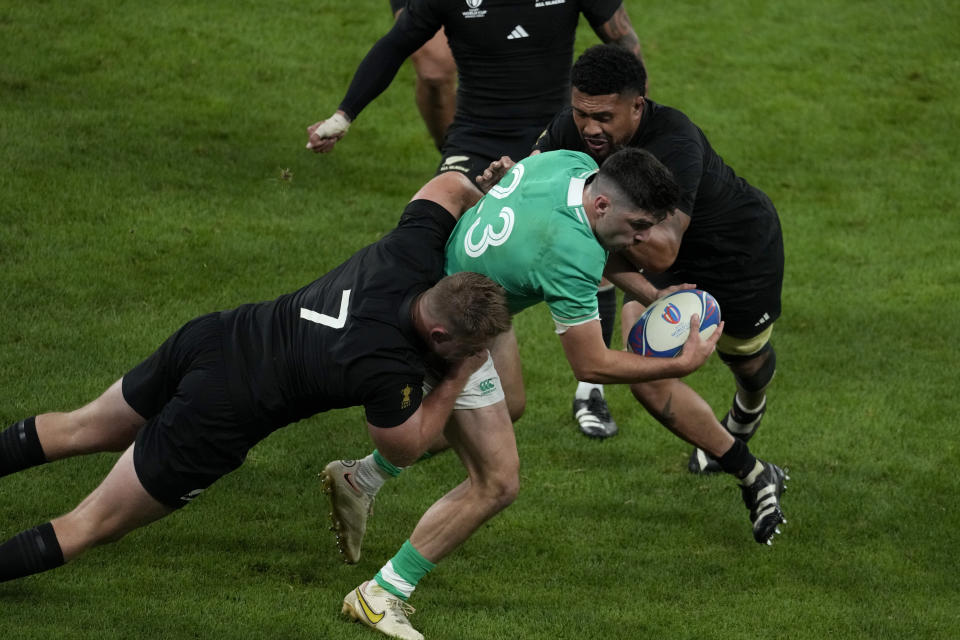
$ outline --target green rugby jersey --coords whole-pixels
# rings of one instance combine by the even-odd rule
[[[599,318],[596,294],[608,254],[594,235],[583,207],[583,191],[586,179],[598,169],[596,162],[584,153],[558,150],[529,157],[516,164],[501,181],[459,220],[446,245],[446,274],[467,271],[484,274],[504,287],[512,314],[542,301],[546,302],[555,321],[561,325],[575,325]]]

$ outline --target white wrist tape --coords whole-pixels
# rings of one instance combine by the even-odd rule
[[[340,113],[336,113],[326,120],[314,131],[314,135],[320,138],[326,138],[339,136],[343,134],[349,129],[350,121]]]

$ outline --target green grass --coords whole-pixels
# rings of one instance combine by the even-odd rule
[[[528,412],[517,427],[523,482],[520,498],[421,583],[414,622],[429,638],[851,638],[954,638],[959,624],[957,571],[957,367],[958,203],[960,7],[947,1],[766,3],[755,0],[646,4],[627,1],[645,50],[654,99],[685,110],[738,172],[769,193],[781,212],[787,251],[784,313],[774,333],[780,364],[764,426],[752,448],[791,469],[792,481],[783,502],[789,521],[772,549],[753,544],[737,491],[727,478],[695,478],[684,472],[688,448],[648,418],[623,387],[607,389],[622,435],[603,443],[583,440],[569,418],[571,378],[544,308],[516,318],[528,387]],[[71,408],[93,398],[191,316],[296,289],[393,226],[406,200],[432,173],[438,159],[413,104],[409,64],[330,156],[317,157],[304,150],[305,127],[333,111],[361,56],[391,22],[386,2],[153,3],[83,1],[0,4],[0,425],[42,411]],[[395,553],[425,508],[464,475],[452,455],[426,462],[383,490],[360,565],[345,567],[333,552],[316,475],[330,457],[358,456],[370,449],[359,410],[325,414],[277,433],[253,451],[246,465],[181,512],[54,572],[0,585],[0,638],[371,638],[371,633],[338,617],[340,598]],[[0,540],[71,508],[104,476],[117,456],[105,454],[48,465],[0,480]],[[733,383],[714,359],[689,380],[720,414],[730,401]],[[596,40],[584,27],[578,52]]]

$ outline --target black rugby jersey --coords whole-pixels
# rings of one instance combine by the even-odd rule
[[[405,422],[421,403],[426,347],[413,328],[409,309],[415,297],[443,277],[443,249],[456,220],[442,207],[422,199],[409,203],[397,227],[377,242],[362,249],[338,267],[303,288],[270,301],[246,305],[220,313],[225,329],[225,351],[234,392],[252,397],[255,411],[275,426],[284,425],[332,408],[363,405],[369,422],[377,427],[391,427]]]
[[[647,100],[639,128],[628,145],[648,150],[672,172],[681,189],[681,201],[678,208],[692,218],[684,235],[676,261],[667,272],[679,275],[680,281],[694,282],[702,286],[735,287],[761,277],[772,277],[783,271],[783,253],[779,220],[775,209],[767,196],[735,173],[712,148],[702,130],[679,110]],[[572,108],[568,107],[556,115],[536,144],[538,151],[568,149],[588,152],[573,119]]]
[[[572,62],[576,28],[581,12],[595,28],[608,21],[621,5],[621,0],[409,0],[391,31],[374,46],[359,68],[340,108],[353,118],[389,84],[403,60],[430,39],[442,26],[457,64],[459,77],[455,122],[467,120],[471,127],[490,132],[513,132],[519,127],[544,125],[563,106],[569,103],[569,75]]]

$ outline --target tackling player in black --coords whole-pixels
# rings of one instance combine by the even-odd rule
[[[413,463],[439,435],[469,375],[486,360],[489,340],[509,329],[510,319],[502,289],[484,276],[463,273],[443,278],[443,249],[456,220],[480,195],[476,189],[456,189],[451,184],[468,182],[465,177],[453,174],[433,178],[406,208],[397,228],[309,285],[272,300],[194,318],[93,402],[72,412],[42,414],[16,423],[0,434],[0,476],[61,458],[102,451],[125,451],[102,483],[70,513],[18,534],[0,546],[0,582],[61,566],[91,547],[116,540],[132,530],[170,514],[242,464],[249,449],[273,431],[321,411],[355,405],[364,406],[369,434],[383,457],[399,467]],[[428,359],[447,363],[447,372],[426,398],[421,395]]]
[[[769,340],[773,323],[779,316],[784,264],[783,242],[778,215],[768,196],[736,175],[714,151],[701,130],[678,110],[657,104],[645,96],[646,72],[641,62],[615,46],[601,45],[588,49],[572,66],[572,105],[557,114],[536,144],[536,152],[564,149],[584,151],[600,162],[618,149],[629,146],[646,149],[670,169],[681,188],[681,205],[665,221],[655,226],[650,238],[609,260],[629,260],[642,270],[645,284],[639,289],[627,282],[622,321],[626,332],[639,317],[644,306],[670,291],[697,285],[717,297],[726,327],[717,345],[717,353],[732,371],[737,388],[731,409],[720,424],[707,403],[679,378],[630,385],[635,396],[656,419],[673,432],[695,445],[688,467],[694,474],[725,470],[741,479],[744,500],[751,511],[755,540],[769,543],[783,517],[778,503],[786,474],[772,463],[751,468],[743,464],[750,454],[745,442],[756,432],[766,407],[765,391],[775,372],[775,353]],[[487,184],[511,164],[506,160],[493,164],[480,183]]]

